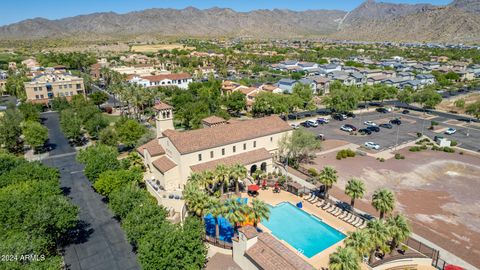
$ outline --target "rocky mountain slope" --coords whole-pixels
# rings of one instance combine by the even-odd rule
[[[480,42],[480,0],[455,0],[447,6],[435,6],[428,4],[419,4],[413,5],[385,3],[368,0],[350,12],[331,10],[312,10],[299,12],[287,10],[257,10],[249,12],[237,12],[230,9],[216,8],[201,10],[192,7],[179,10],[173,9],[151,9],[123,14],[111,13],[97,13],[55,20],[39,18],[31,19],[0,27],[0,39],[76,38],[94,40],[137,36],[148,37],[236,37],[281,38],[323,36],[342,39],[389,41],[415,41]]]

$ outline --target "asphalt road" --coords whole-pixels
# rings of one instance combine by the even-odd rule
[[[344,140],[358,145],[362,145],[368,141],[372,141],[380,145],[380,151],[389,148],[394,148],[397,143],[397,133],[398,135],[398,145],[406,143],[417,139],[416,132],[422,132],[432,139],[436,136],[442,136],[458,142],[460,147],[475,151],[480,151],[480,129],[472,126],[461,126],[445,122],[452,120],[450,118],[440,117],[435,117],[431,119],[423,119],[421,114],[412,114],[404,115],[400,113],[388,113],[368,112],[356,116],[356,118],[350,118],[344,121],[339,121],[331,119],[330,123],[307,129],[317,134],[324,134],[326,139],[333,139]],[[386,123],[395,118],[400,118],[402,122],[400,126],[393,125],[393,129],[380,128],[380,132],[374,132],[370,135],[351,135],[347,132],[341,131],[340,128],[343,124],[352,124],[358,129],[367,127],[364,124],[365,121],[372,121],[377,124]],[[452,135],[447,135],[442,132],[434,132],[428,129],[432,120],[439,122],[443,129],[450,127],[456,128],[457,132]]]
[[[83,165],[77,162],[75,150],[69,145],[67,140],[60,131],[58,113],[51,112],[42,114],[45,119],[44,124],[49,128],[49,142],[51,149],[50,156],[42,161],[45,165],[58,168],[61,175],[61,187],[74,204],[80,207],[80,224],[71,236],[71,243],[65,247],[64,260],[69,270],[107,270],[120,269],[125,270],[141,269],[128,241],[118,222],[114,218],[112,213],[102,200],[102,196],[94,192],[90,183],[83,173]]]

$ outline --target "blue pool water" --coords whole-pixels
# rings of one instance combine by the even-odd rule
[[[285,241],[307,257],[310,258],[322,251],[337,243],[345,238],[345,235],[311,215],[289,203],[285,202],[274,207],[270,205],[270,216],[269,220],[262,220],[262,224],[268,228],[272,233],[277,238]]]

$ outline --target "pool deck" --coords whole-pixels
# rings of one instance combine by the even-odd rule
[[[314,205],[304,201],[299,197],[290,193],[283,191],[279,193],[273,193],[272,188],[267,190],[260,190],[257,198],[273,206],[283,202],[289,202],[293,204],[303,201],[303,210],[315,216],[324,222],[342,233],[347,234],[347,232],[354,231],[356,228],[345,222],[335,217]],[[344,241],[343,240],[322,251],[313,257],[309,258],[300,253],[285,241],[279,240],[282,242],[290,249],[300,256],[316,268],[319,269],[323,267],[328,267],[329,255],[335,251],[338,246],[342,246]],[[263,230],[270,233],[270,230],[261,224],[258,226]],[[362,269],[369,269],[366,265],[362,265]],[[246,197],[246,194],[242,195]]]

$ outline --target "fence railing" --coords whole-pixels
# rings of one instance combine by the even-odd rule
[[[371,266],[373,268],[386,263],[398,260],[416,258],[424,258],[426,257],[422,254],[418,253],[408,253],[410,254],[401,255],[401,254],[390,256],[387,257],[383,259],[370,264],[370,268]]]
[[[210,236],[206,235],[204,238],[204,241],[208,242],[208,243],[221,248],[228,249],[232,250],[233,249],[233,245],[232,243],[221,240],[215,237]]]

